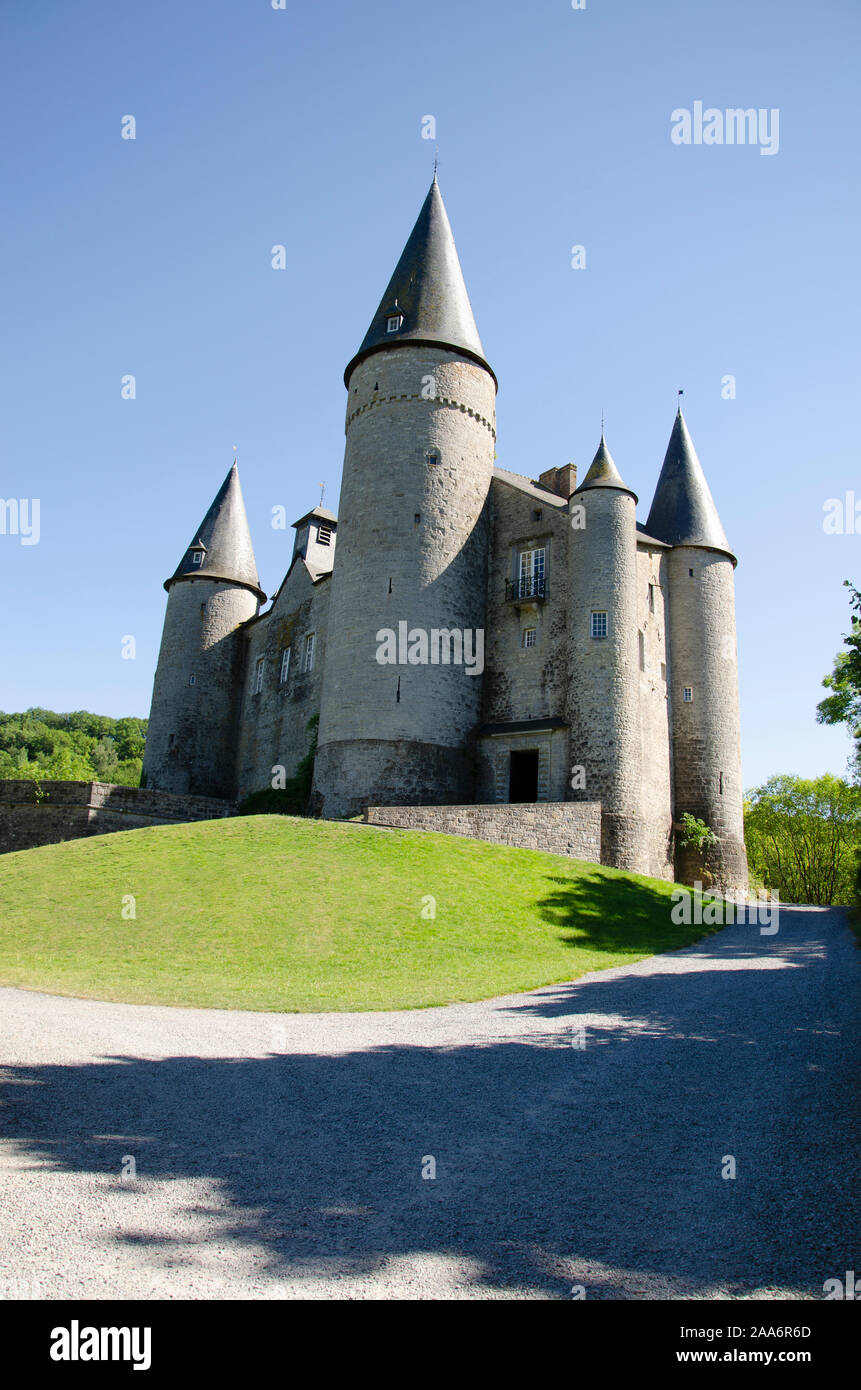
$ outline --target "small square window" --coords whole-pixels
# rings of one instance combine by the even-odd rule
[[[438,449],[431,449],[426,454],[426,460],[429,465],[438,465],[440,462],[440,454]]]
[[[531,648],[536,646],[537,640],[537,628],[527,628],[523,630],[522,643],[524,648]]]
[[[683,687],[683,702],[690,703],[693,701],[693,692],[692,687]]]
[[[201,566],[204,559],[204,552],[201,550],[193,550],[191,556],[193,566]]]
[[[543,509],[533,509],[533,521],[541,521],[543,516]]]
[[[310,672],[313,668],[315,640],[315,633],[307,634],[305,639],[304,662],[304,672]]]
[[[288,679],[291,655],[291,646],[283,649],[280,676],[280,682],[283,683]]]
[[[402,317],[398,315],[394,315],[387,318],[387,333],[390,333],[398,331],[403,321]]]
[[[254,693],[258,693],[262,690],[263,684],[265,662],[265,658],[262,657],[257,659],[255,670]]]
[[[606,638],[608,634],[607,615],[607,611],[593,611],[591,614],[591,638]]]

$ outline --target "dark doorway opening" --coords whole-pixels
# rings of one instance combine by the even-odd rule
[[[536,802],[538,789],[538,750],[534,751],[519,751],[510,753],[509,803]]]

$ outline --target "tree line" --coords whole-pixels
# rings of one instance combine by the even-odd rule
[[[134,717],[113,718],[84,711],[60,713],[37,707],[18,713],[0,713],[0,779],[101,781],[128,786],[140,785],[147,720]]]

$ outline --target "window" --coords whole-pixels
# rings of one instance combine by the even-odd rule
[[[321,546],[329,546],[331,542],[332,531],[331,526],[322,523],[318,528],[317,538],[318,542]]]
[[[683,703],[691,703],[693,700],[693,692],[691,687],[684,687],[683,692]]]
[[[289,671],[291,655],[291,646],[283,649],[280,676],[280,682],[283,683],[287,680]]]
[[[645,634],[641,629],[638,633],[639,665],[641,671],[645,671]]]
[[[431,449],[425,455],[428,465],[439,465],[440,461],[440,454],[438,449]]]
[[[305,639],[304,660],[304,672],[309,672],[313,669],[315,638],[315,633],[307,634]]]
[[[419,527],[421,520],[421,513],[414,513],[414,527]]]
[[[254,693],[258,693],[262,690],[264,673],[265,658],[261,657],[257,659],[255,670],[254,689]]]
[[[387,333],[396,332],[400,327],[403,321],[401,315],[392,315],[387,318]]]
[[[546,552],[544,547],[520,551],[519,562],[519,581],[518,594],[520,598],[537,596],[542,598],[545,593]]]
[[[201,566],[203,562],[205,552],[202,550],[193,550],[191,556],[193,566]]]
[[[194,686],[196,683],[196,675],[192,673],[189,677],[189,686]]]
[[[592,611],[591,616],[591,638],[606,638],[608,634],[607,611]]]
[[[655,611],[655,584],[650,582],[648,589],[648,601],[649,611],[654,614]]]
[[[526,628],[523,630],[522,643],[523,648],[531,648],[536,646],[537,638],[537,628]]]
[[[533,509],[533,520],[538,521],[542,520],[543,514],[543,509]]]
[[[689,575],[690,577],[694,577],[694,572],[693,568],[689,568]]]

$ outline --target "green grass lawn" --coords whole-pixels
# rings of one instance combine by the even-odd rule
[[[397,1009],[484,998],[557,982],[687,944],[705,934],[703,928],[672,925],[671,884],[553,855],[424,832],[393,831],[278,816],[255,816],[122,832],[0,856],[0,982],[74,996],[161,1004],[282,1011]],[[134,897],[135,920],[122,917],[126,896]]]

